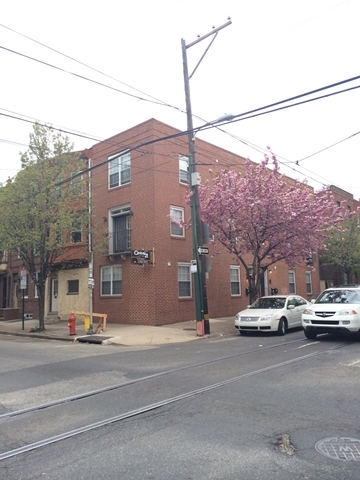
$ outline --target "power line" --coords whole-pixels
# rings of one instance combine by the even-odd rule
[[[140,90],[105,73],[95,68],[64,53],[36,40],[17,31],[13,29],[2,24],[0,26],[13,32],[17,34],[54,52],[79,64],[104,76],[138,92],[164,105],[165,106],[179,110],[183,113],[185,113],[184,111],[157,98]],[[146,101],[148,100],[142,99]]]
[[[51,47],[0,23],[0,26],[13,32],[56,53],[98,73],[145,95],[156,100],[158,102],[153,102],[176,109],[184,113],[184,111],[137,89],[105,73]],[[237,115],[235,115],[233,121],[225,123],[232,123],[239,120],[236,119],[246,116],[244,119],[251,118],[258,115],[249,116],[249,114],[269,108],[306,96],[358,79],[360,76],[352,78],[323,87],[314,90],[300,95],[297,95],[288,99],[277,102]],[[0,47],[13,53],[23,56],[27,58],[44,64],[51,67],[76,76],[83,79],[96,83],[101,86],[112,89],[121,93],[132,96],[140,100],[149,101],[145,99],[114,88],[68,71],[47,63],[3,47]],[[348,91],[353,89],[347,89],[332,94],[301,102],[277,109],[262,113],[262,114],[269,113],[305,103],[329,96]],[[264,151],[261,147],[258,148],[249,142],[242,140],[223,130],[217,125],[216,128],[230,136],[260,152],[259,148]],[[58,130],[65,133],[99,141],[101,140],[93,138],[87,135],[83,135],[63,129]],[[322,150],[302,159],[297,161],[298,162],[315,155],[324,150]],[[199,127],[201,130],[205,130],[206,128]],[[332,147],[330,146],[323,149],[325,150]],[[204,120],[197,116],[198,119]]]
[[[239,114],[232,117],[232,120],[228,120],[220,125],[223,125],[240,121],[266,114],[317,100],[349,91],[360,88],[360,86],[357,86],[316,97],[300,102],[294,103],[270,110],[267,110],[269,107],[283,104],[293,100],[294,99],[302,98],[313,93],[323,91],[327,89],[359,79],[360,76],[351,78],[305,93],[280,101]],[[179,132],[166,137],[161,137],[148,143],[141,144],[136,147],[133,147],[131,151],[158,141],[166,140],[189,134],[189,133],[195,133],[216,127],[220,129],[220,126],[211,124],[203,125],[205,126],[196,127],[190,132],[189,131]],[[83,134],[69,130],[52,127],[53,129],[64,133],[81,137],[96,141],[99,141],[99,139]],[[39,123],[25,118],[15,117],[17,116],[1,113],[0,115],[31,123]],[[125,148],[125,152],[127,147],[118,145],[121,148]],[[107,144],[111,141],[104,140]],[[116,142],[111,143],[118,146]],[[107,159],[104,163],[105,165],[108,161]],[[263,113],[262,110],[266,110]]]
[[[360,134],[360,131],[357,132],[339,141],[320,150],[301,159],[295,161],[296,164],[299,165],[299,162],[303,161],[327,150],[333,147],[338,145],[343,142],[348,140],[357,135]]]
[[[164,106],[164,104],[160,102],[146,99],[130,93],[123,91],[111,86],[105,84],[101,82],[97,81],[76,73],[57,66],[53,65],[49,63],[10,49],[0,45],[0,48],[4,50],[20,56],[52,68],[62,72],[87,81],[103,87],[131,97],[140,100]],[[165,106],[170,106],[169,104]]]
[[[261,107],[238,114],[233,116],[231,120],[227,120],[219,125],[207,124],[206,125],[193,128],[191,132],[189,131],[180,132],[173,135],[180,136],[191,133],[195,133],[207,130],[215,126],[218,128],[223,125],[225,125],[248,119],[289,108],[314,101],[350,91],[355,89],[360,88],[360,85],[313,98],[300,102],[294,103],[270,110],[267,110],[268,108],[286,103],[295,99],[301,98],[314,94],[312,93],[323,91],[330,88],[359,79],[360,79],[360,76],[358,76],[305,93]],[[52,127],[55,130],[68,134],[92,140],[99,141],[99,139],[89,135],[68,130],[68,129]],[[27,118],[21,118],[17,116],[3,113],[0,113],[1,116],[4,116],[22,121],[33,124],[37,123],[42,126],[48,126],[45,124],[30,120]]]

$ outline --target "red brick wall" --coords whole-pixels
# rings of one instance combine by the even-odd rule
[[[105,164],[93,170],[93,193],[95,222],[106,224],[103,218],[107,219],[110,208],[130,203],[132,214],[132,249],[155,249],[155,264],[142,266],[131,264],[129,254],[124,261],[119,255],[112,259],[102,254],[95,254],[94,267],[95,286],[94,293],[94,311],[98,313],[108,313],[108,322],[121,323],[159,325],[195,319],[195,299],[178,299],[177,262],[189,262],[192,258],[192,247],[191,230],[186,230],[185,238],[171,238],[169,214],[171,205],[185,208],[185,221],[190,217],[190,210],[184,198],[189,188],[179,183],[179,155],[186,155],[188,151],[187,136],[178,137],[141,147],[131,152],[131,184],[108,190],[108,167],[106,160],[112,154],[119,153],[129,147],[142,144],[152,139],[164,137],[179,132],[171,127],[152,119],[96,145],[87,152],[94,165]],[[232,297],[230,293],[230,265],[237,265],[236,258],[223,249],[221,254],[213,257],[207,285],[210,318],[234,315],[248,304],[248,298],[245,294],[246,281],[244,269],[241,267],[241,297]],[[201,140],[196,140],[196,162],[203,181],[207,177],[210,163],[214,174],[227,167],[243,169],[245,159]],[[123,274],[123,292],[121,297],[100,297],[100,270],[102,266],[122,264]],[[281,262],[271,273],[271,286],[277,287],[280,293],[288,293],[288,267]],[[305,269],[296,268],[296,292],[306,298]],[[318,289],[319,280],[317,272],[313,272],[313,289]],[[215,251],[215,245],[210,245],[210,257]],[[100,240],[94,235],[94,244]]]

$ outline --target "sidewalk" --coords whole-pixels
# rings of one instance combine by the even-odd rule
[[[197,336],[196,331],[196,321],[183,322],[162,326],[131,325],[123,324],[107,324],[106,331],[99,334],[87,335],[83,324],[80,320],[76,322],[76,335],[70,335],[67,321],[58,321],[54,323],[45,323],[45,332],[30,332],[31,329],[35,329],[38,325],[38,320],[24,320],[24,329],[22,329],[23,324],[22,320],[8,321],[0,321],[0,334],[24,336],[36,338],[74,342],[105,344],[109,345],[114,344],[125,346],[155,346],[163,344],[169,344],[196,340],[200,340],[204,338],[237,335],[237,332],[234,326],[234,317],[221,317],[223,318],[210,319],[210,335]]]

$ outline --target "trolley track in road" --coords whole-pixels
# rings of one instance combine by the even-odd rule
[[[304,338],[302,338],[278,344],[262,347],[247,351],[237,353],[187,365],[144,376],[139,378],[93,390],[72,396],[63,398],[49,402],[22,409],[12,411],[4,414],[0,414],[0,421],[3,419],[41,410],[67,403],[83,399],[122,388],[133,384],[138,383],[174,373],[197,367],[203,366],[218,362],[253,354],[257,352],[261,352],[275,348],[301,342],[301,343],[309,341]]]
[[[142,407],[111,417],[53,436],[4,452],[0,454],[0,461],[26,453],[84,433],[152,411],[160,408],[213,390],[250,377],[268,372],[272,370],[280,369],[292,364],[307,360],[335,350],[341,349],[352,344],[354,342],[344,342],[320,351],[316,351],[308,354],[299,356],[288,360],[251,371],[243,374],[196,389],[146,405]],[[251,352],[244,352],[215,359],[162,372],[118,385],[97,390],[92,392],[88,392],[88,396],[93,395],[115,389],[141,381],[178,371],[204,365],[215,362],[233,358],[251,353],[255,353],[258,349]],[[30,409],[26,409],[15,412],[9,412],[18,415],[24,413],[47,408],[43,405]],[[71,399],[84,398],[85,394],[54,402],[44,405],[59,405]],[[297,342],[298,340],[293,341],[266,347],[267,349],[286,345]],[[10,414],[5,414],[0,417],[2,419]]]

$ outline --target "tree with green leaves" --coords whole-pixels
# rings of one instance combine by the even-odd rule
[[[71,232],[80,225],[84,233],[89,223],[87,189],[85,184],[86,180],[80,173],[86,168],[86,164],[79,154],[73,152],[69,138],[61,133],[57,133],[49,126],[35,124],[31,133],[28,150],[21,154],[22,168],[13,181],[0,188],[0,206],[1,216],[0,245],[9,252],[17,252],[37,288],[39,311],[39,330],[45,329],[45,286],[53,267],[65,254],[71,239]]]
[[[319,257],[320,265],[323,266],[340,267],[345,283],[351,283],[353,273],[357,274],[360,266],[360,229],[358,225],[358,221],[357,216],[353,216],[344,221],[342,231],[333,231],[330,233],[326,242],[326,249],[319,252]]]

